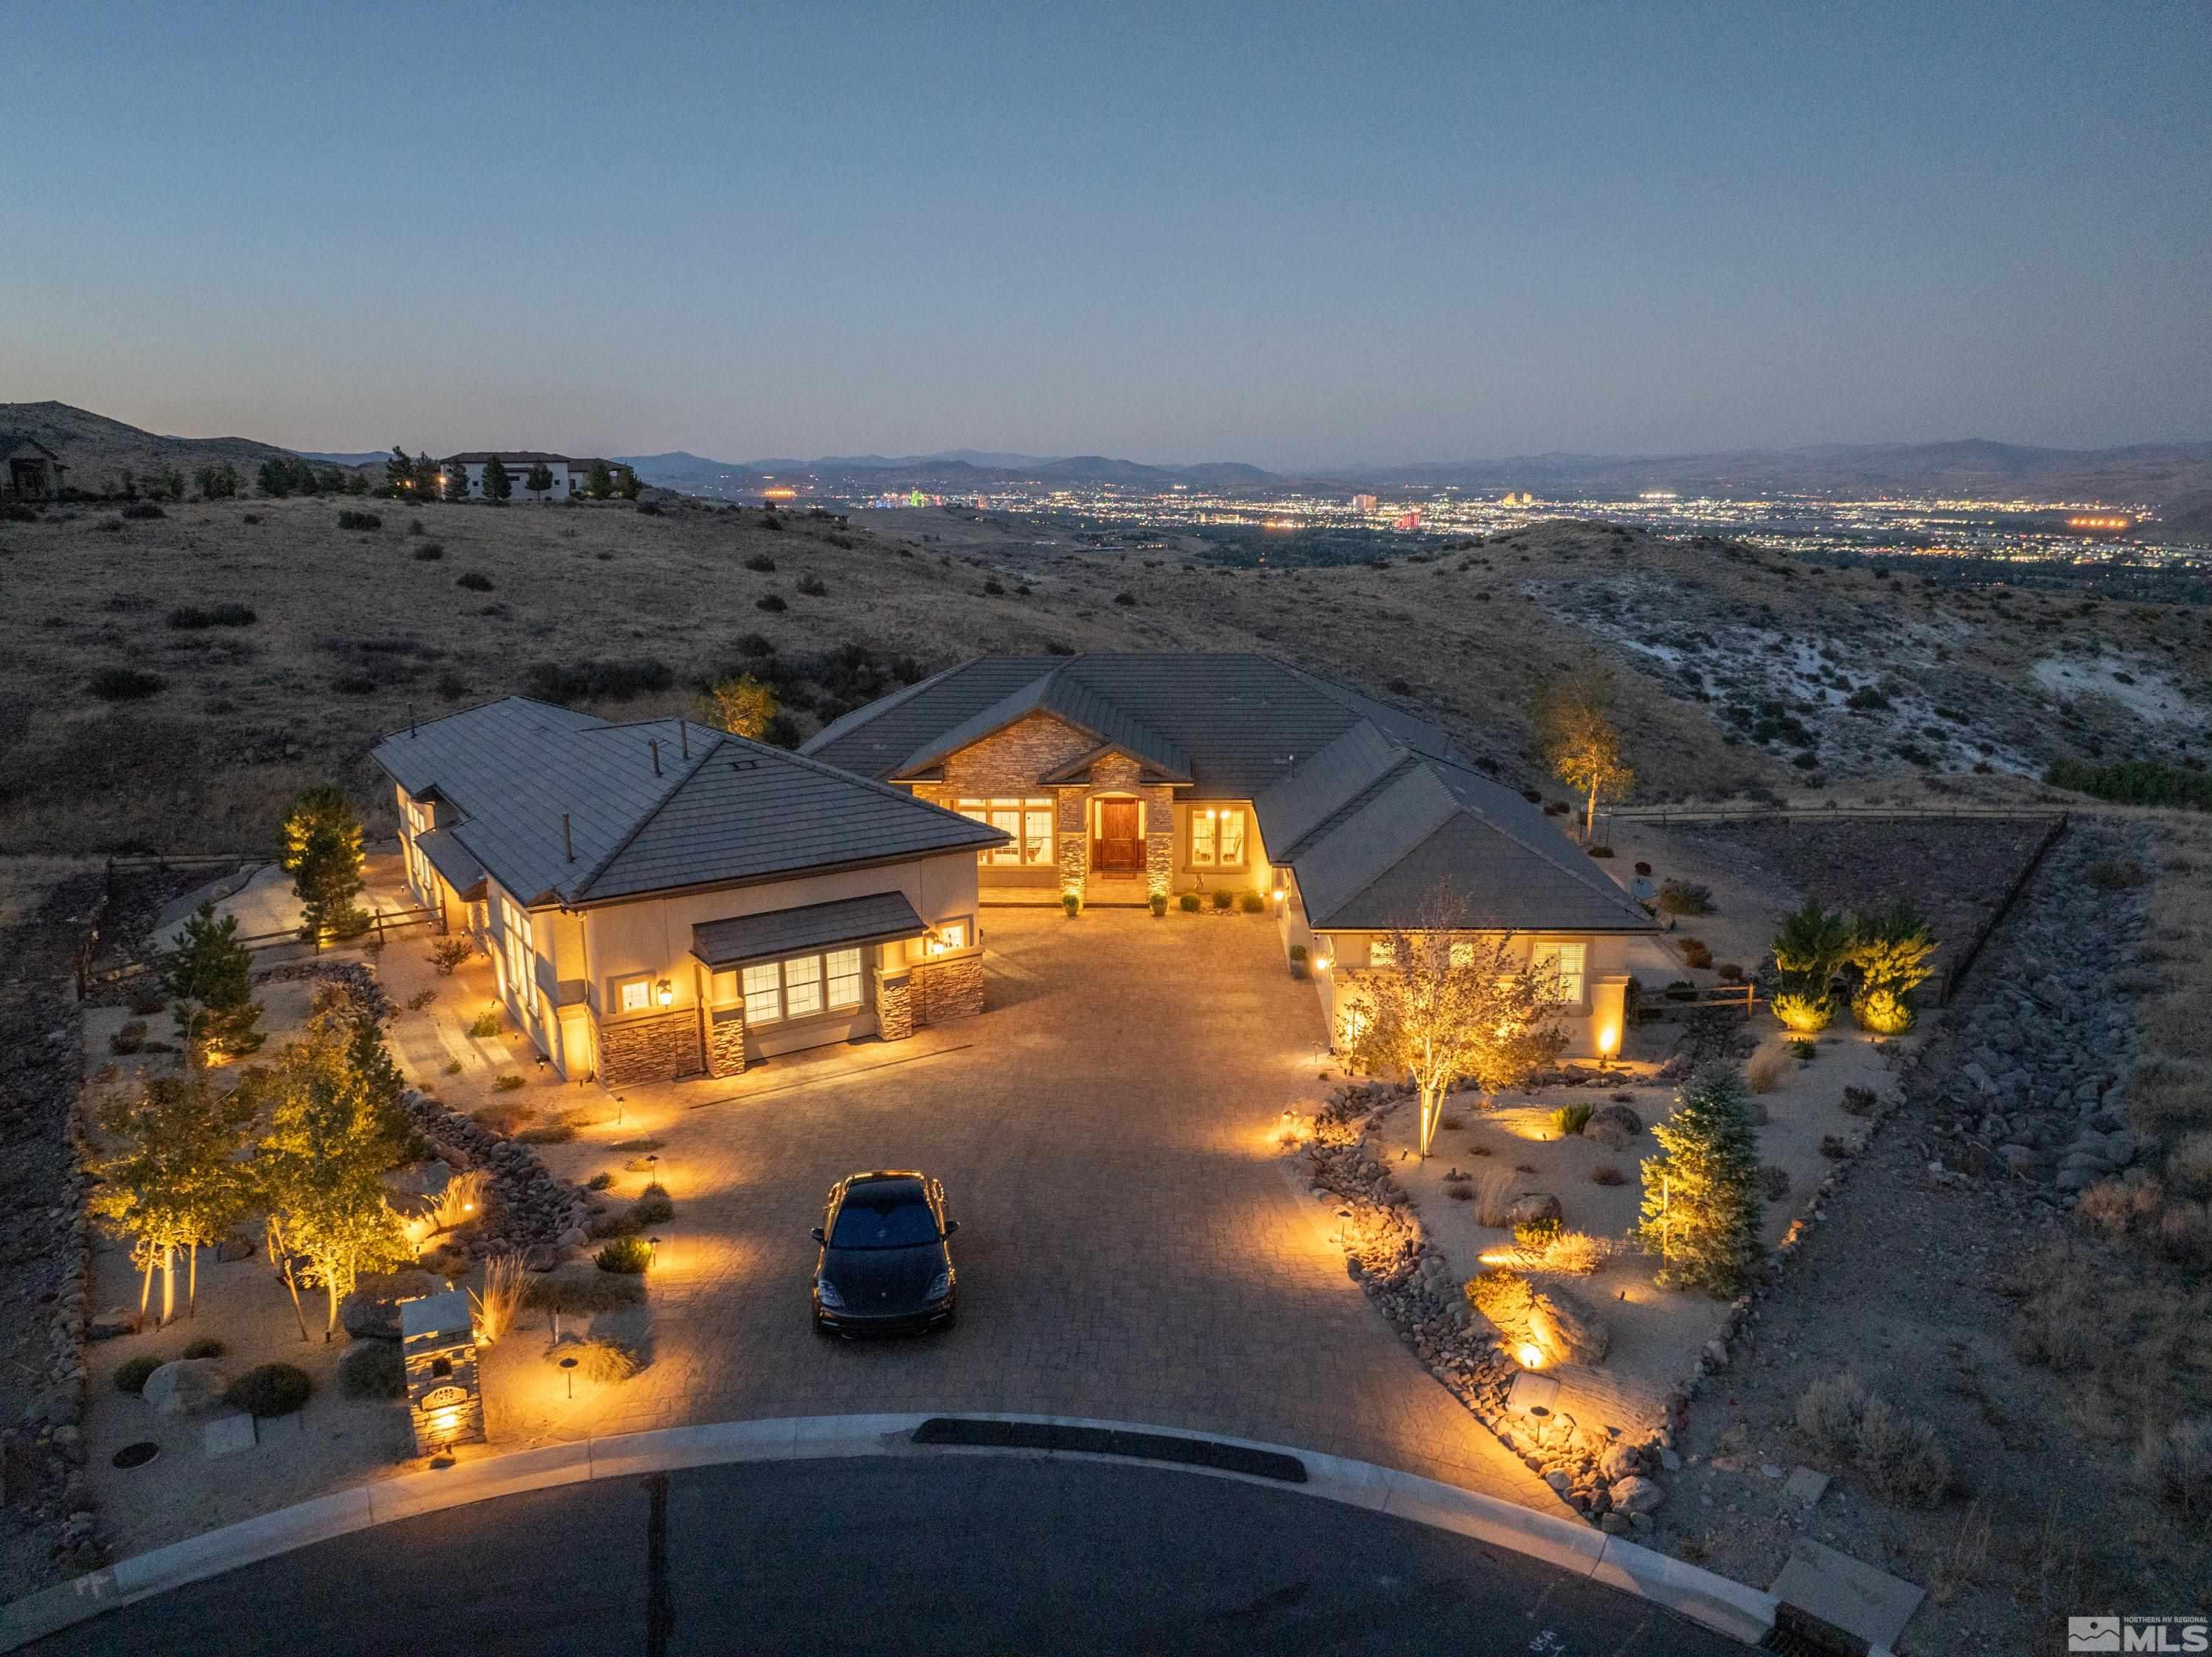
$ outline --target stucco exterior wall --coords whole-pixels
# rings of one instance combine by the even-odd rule
[[[1604,1056],[1606,1041],[1615,1042],[1614,1052],[1623,1051],[1630,1033],[1621,1026],[1620,981],[1631,975],[1629,959],[1649,941],[1638,935],[1515,934],[1514,956],[1525,964],[1537,942],[1581,942],[1586,948],[1582,1000],[1559,1012],[1555,1020],[1569,1039],[1563,1057],[1588,1059]],[[1331,957],[1328,969],[1309,968],[1329,1030],[1340,1039],[1343,1017],[1349,1009],[1359,979],[1367,971],[1368,943],[1377,934],[1343,931],[1316,935],[1305,929],[1302,916],[1285,923],[1286,942],[1306,941],[1312,958]]]

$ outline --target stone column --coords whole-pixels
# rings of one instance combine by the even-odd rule
[[[876,999],[878,1034],[886,1042],[905,1039],[912,1034],[915,1025],[910,969],[903,967],[892,972],[877,968]]]
[[[1060,891],[1064,894],[1083,895],[1086,887],[1088,849],[1087,832],[1080,831],[1071,833],[1063,829],[1059,834],[1058,857]]]
[[[710,1075],[718,1078],[741,1075],[746,1065],[744,1049],[745,1026],[742,1002],[738,1006],[708,1013],[708,1069]]]
[[[913,970],[914,1020],[918,1025],[933,1025],[980,1014],[984,1005],[984,976],[980,953],[917,965]]]
[[[1171,792],[1164,788],[1146,789],[1145,814],[1147,896],[1167,897],[1172,891],[1175,859],[1175,840]]]

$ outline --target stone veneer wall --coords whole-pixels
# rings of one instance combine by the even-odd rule
[[[914,1002],[909,968],[880,974],[877,979],[876,994],[878,1034],[886,1043],[909,1038],[915,1027]]]
[[[981,1014],[984,1005],[984,973],[979,953],[915,966],[911,970],[911,992],[915,1006],[914,1022],[919,1025],[934,1025]]]
[[[746,1028],[742,1002],[736,1006],[708,1014],[707,1066],[709,1074],[716,1078],[741,1075],[746,1065],[744,1045]]]
[[[600,1080],[613,1086],[672,1080],[700,1075],[704,1070],[696,1009],[685,1010],[599,1025]]]

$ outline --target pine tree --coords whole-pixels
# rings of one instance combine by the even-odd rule
[[[1680,1090],[1674,1114],[1651,1128],[1663,1154],[1642,1161],[1643,1219],[1635,1240],[1662,1260],[1657,1279],[1664,1286],[1703,1288],[1719,1296],[1738,1292],[1758,1259],[1762,1200],[1758,1184],[1757,1148],[1744,1080],[1733,1067],[1712,1066],[1693,1074]]]
[[[552,490],[553,479],[550,467],[542,461],[532,463],[526,475],[525,487],[531,493],[542,496]]]
[[[295,875],[295,890],[302,905],[301,936],[310,941],[326,936],[352,936],[362,929],[367,918],[352,901],[363,888],[362,827],[343,791],[334,785],[324,785],[305,791],[296,798],[283,825],[279,862],[282,868]]]
[[[469,497],[469,476],[466,464],[456,460],[449,464],[444,476],[444,498],[450,503],[465,502]]]
[[[1927,922],[1908,901],[1901,900],[1880,916],[1859,916],[1855,922],[1848,958],[1857,976],[1850,1002],[1854,1017],[1862,1027],[1878,1034],[1899,1034],[1911,1028],[1917,1016],[1910,1001],[1911,992],[1933,974],[1929,961],[1936,947]]]
[[[642,486],[634,469],[628,466],[621,466],[616,469],[614,489],[619,498],[633,502],[638,498]]]
[[[208,902],[186,921],[179,949],[166,972],[166,985],[189,1064],[220,1061],[258,1050],[265,1039],[258,1026],[262,1009],[251,991],[251,953],[236,941],[238,922],[235,915],[216,919],[213,903]]]
[[[513,491],[512,477],[498,456],[494,454],[485,463],[483,477],[483,492],[486,499],[503,503],[509,499]]]
[[[615,486],[614,477],[604,459],[593,458],[586,474],[585,493],[593,500],[605,500],[611,497]]]
[[[384,462],[387,493],[396,499],[414,491],[417,481],[415,466],[401,446],[395,445],[389,458]]]
[[[1771,1005],[1776,1016],[1790,1029],[1809,1035],[1826,1027],[1834,1014],[1833,983],[1850,952],[1852,933],[1841,914],[1825,910],[1809,895],[1802,907],[1785,917],[1773,944],[1778,981]]]

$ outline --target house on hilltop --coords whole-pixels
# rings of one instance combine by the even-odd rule
[[[0,497],[22,503],[58,501],[64,486],[62,475],[68,468],[57,454],[35,439],[21,434],[0,434]]]
[[[506,1008],[562,1075],[623,1083],[733,1075],[774,1054],[873,1034],[889,1041],[982,1008],[976,860],[1002,838],[994,829],[823,763],[679,719],[617,724],[540,702],[510,698],[386,735],[371,752],[396,787],[407,880],[416,897],[489,953]]]
[[[438,463],[448,475],[457,467],[466,470],[469,497],[483,499],[483,474],[488,462],[496,455],[513,482],[513,498],[534,501],[580,496],[592,466],[605,465],[611,474],[615,469],[611,463],[592,457],[573,457],[542,451],[479,451],[452,454]],[[533,492],[526,489],[526,480],[532,466],[543,464],[553,480],[548,490]]]
[[[1555,966],[1567,1000],[1560,1019],[1574,1057],[1612,1056],[1624,1039],[1632,972],[1673,972],[1653,919],[1534,804],[1470,765],[1434,725],[1304,671],[1256,655],[1149,654],[979,657],[867,705],[827,727],[796,754],[678,719],[620,723],[515,697],[391,734],[372,752],[395,785],[408,882],[418,898],[490,953],[504,1005],[562,1075],[625,1083],[733,1075],[777,1053],[872,1036],[889,1041],[985,1008],[982,911],[995,905],[1146,906],[1201,892],[1270,915],[1285,952],[1303,946],[1332,1039],[1343,1038],[1350,989],[1363,973],[1391,971],[1393,934],[1434,925],[1440,896],[1453,905],[1444,929],[1472,939],[1509,933],[1523,957]]]
[[[1632,966],[1672,973],[1650,940],[1659,925],[1536,805],[1469,765],[1443,733],[1424,720],[1296,667],[1255,654],[1141,654],[980,657],[845,716],[811,740],[801,751],[1000,831],[1004,841],[981,852],[981,902],[1142,904],[1195,892],[1255,894],[1277,916],[1285,944],[1306,947],[1330,1030],[1340,1033],[1347,981],[1387,964],[1394,929],[1419,929],[1448,896],[1460,931],[1514,934],[1535,957],[1554,963],[1568,994],[1569,1051],[1589,1056],[1619,1051]]]

